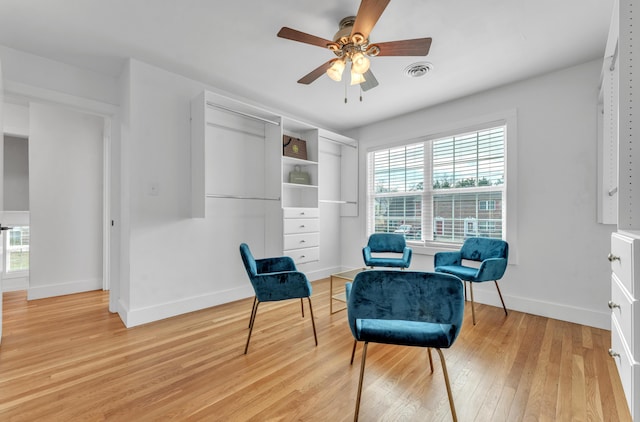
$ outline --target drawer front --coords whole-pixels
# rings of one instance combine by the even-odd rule
[[[633,330],[633,327],[640,327],[638,319],[638,302],[629,296],[616,274],[612,274],[612,284],[611,299],[609,306],[619,325],[623,339],[630,350],[632,356],[640,356],[640,335],[636,335]]]
[[[315,232],[319,232],[319,219],[315,218],[316,219],[308,219],[297,218],[293,219],[284,219],[284,235],[291,234],[308,233]]]
[[[313,233],[293,234],[284,236],[284,250],[289,250],[293,249],[314,247],[319,245],[319,233]]]
[[[611,240],[611,256],[610,254],[611,269],[616,275],[622,284],[629,292],[635,298],[640,292],[634,288],[633,278],[634,264],[634,254],[633,239],[618,233],[613,233]]]
[[[305,248],[301,249],[289,250],[285,251],[285,255],[289,256],[293,259],[296,264],[301,264],[309,262],[318,261],[319,259],[319,247],[313,247],[311,248]]]
[[[283,216],[285,219],[290,218],[319,218],[319,208],[283,208]]]
[[[611,351],[618,355],[612,356],[616,364],[619,374],[627,402],[633,419],[634,412],[639,413],[638,405],[634,405],[634,387],[638,387],[633,384],[639,381],[638,376],[640,375],[639,364],[634,365],[633,361],[625,349],[619,325],[614,314],[612,315],[611,346]]]

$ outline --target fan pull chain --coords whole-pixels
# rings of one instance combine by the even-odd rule
[[[344,103],[347,104],[347,82],[345,77],[344,89],[345,93]]]
[[[361,103],[363,100],[363,93],[362,88],[360,83],[359,85],[360,91],[360,95],[359,99]]]

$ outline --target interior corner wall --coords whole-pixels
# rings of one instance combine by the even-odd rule
[[[220,260],[221,252],[231,248],[236,252],[238,245],[230,245],[224,238],[227,222],[210,218],[198,219],[191,218],[190,102],[207,87],[203,84],[132,59],[128,66],[128,99],[121,102],[128,103],[128,116],[123,118],[122,154],[122,203],[123,221],[128,220],[128,240],[124,240],[129,253],[122,263],[123,270],[128,270],[122,291],[128,291],[128,308],[124,310],[123,322],[129,327],[250,296],[253,292],[241,263],[239,253],[234,254],[237,261]]]
[[[508,85],[359,129],[355,135],[360,141],[360,219],[343,219],[342,240],[345,266],[352,267],[362,266],[360,250],[366,242],[366,152],[373,147],[419,136],[439,133],[443,127],[453,128],[458,123],[509,110],[517,109],[517,220],[519,261],[517,265],[510,265],[500,284],[507,308],[553,318],[609,329],[610,319],[606,303],[610,293],[610,269],[606,257],[609,250],[609,236],[616,227],[598,224],[596,220],[597,182],[597,128],[596,124],[597,98],[602,60],[587,63]],[[501,306],[493,283],[477,284],[474,291],[477,302]],[[433,271],[433,255],[414,255],[411,269]]]

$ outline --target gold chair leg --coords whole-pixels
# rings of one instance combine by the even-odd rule
[[[473,325],[476,325],[475,310],[474,303],[473,286],[473,282],[470,282],[469,284],[471,301],[472,311],[472,315]]]
[[[315,323],[313,313],[311,301],[310,297],[308,297],[309,306],[310,310],[310,314],[313,328],[314,337],[316,347],[318,344]]]
[[[357,344],[357,340],[354,339],[354,343],[353,345],[351,357],[350,364],[351,366],[353,363],[354,358]]]
[[[300,298],[301,308],[302,316],[304,319],[304,311],[303,298]]]
[[[257,298],[258,297],[254,296],[254,299],[252,307],[252,312],[250,317],[248,329],[249,327],[250,329],[252,321],[254,317],[255,308],[256,304]]]
[[[496,288],[497,288],[501,302],[502,302],[503,308],[505,312],[505,315],[508,316],[508,312],[503,299],[500,289],[498,285],[497,280],[494,280]]]
[[[434,371],[432,356],[431,347],[427,348],[429,360],[431,372],[432,374]]]
[[[443,370],[448,397],[452,416],[454,422],[457,422],[457,416],[454,403],[450,385],[447,369],[444,356],[442,352],[439,348],[436,348],[439,354]]]
[[[254,306],[252,310],[252,313],[249,327],[249,331],[245,348],[244,352],[245,356],[247,353],[250,340],[256,316],[259,303],[261,303],[256,300],[254,300]]]
[[[467,298],[467,281],[463,281],[464,289],[464,297],[465,301],[469,300]]]
[[[356,404],[354,419],[354,422],[358,421],[360,403],[365,366],[368,342],[365,342],[363,347],[361,364],[361,368],[358,388]]]

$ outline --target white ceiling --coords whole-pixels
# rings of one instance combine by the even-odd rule
[[[332,39],[342,17],[356,14],[361,0],[1,0],[0,5],[0,44],[70,64],[117,76],[126,57],[132,57],[203,82],[285,113],[341,131],[492,88],[503,84],[603,57],[613,0],[392,0],[370,35],[371,43],[425,37],[434,38],[427,57],[373,57],[371,68],[381,85],[363,94],[364,101],[359,103],[359,88],[347,87],[348,104],[344,104],[345,84],[332,81],[325,75],[309,86],[297,84],[297,80],[334,56],[326,49],[275,37],[278,30],[286,26],[323,38]],[[412,79],[403,75],[403,68],[417,61],[430,61],[435,67],[426,77]]]

